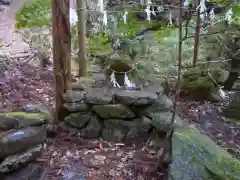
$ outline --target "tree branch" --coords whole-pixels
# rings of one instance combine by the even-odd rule
[[[157,160],[156,165],[154,169],[154,171],[157,171],[158,169],[163,167],[164,156],[166,153],[167,149],[167,145],[170,139],[173,132],[173,126],[175,121],[176,111],[178,99],[180,88],[181,73],[182,67],[182,41],[183,37],[182,36],[182,23],[183,10],[182,8],[183,0],[180,0],[180,10],[179,29],[179,41],[178,46],[179,44],[178,53],[178,80],[176,84],[176,92],[173,104],[173,111],[169,128],[166,135],[163,143],[163,147],[158,151],[157,156]]]

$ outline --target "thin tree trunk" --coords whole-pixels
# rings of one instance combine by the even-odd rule
[[[158,151],[157,156],[158,156],[157,159],[156,168],[155,166],[154,171],[157,171],[158,169],[163,167],[164,154],[165,154],[168,149],[167,150],[167,145],[170,140],[171,137],[173,132],[173,127],[176,114],[176,111],[178,99],[180,88],[181,75],[182,65],[182,47],[183,37],[182,35],[183,31],[182,24],[183,10],[182,6],[183,2],[183,0],[181,0],[180,3],[180,8],[179,27],[179,34],[178,53],[178,79],[176,85],[176,91],[175,98],[173,104],[173,111],[169,128],[166,135],[163,143],[163,147]]]
[[[70,60],[71,52],[71,35],[70,31],[69,12],[69,0],[52,0],[52,28],[53,50],[53,68],[54,72],[55,92],[55,110],[54,119],[56,120],[60,120],[60,113],[63,106],[63,98],[62,100],[63,95],[69,88],[71,76]]]
[[[198,59],[199,46],[200,32],[201,25],[200,12],[200,8],[198,8],[197,13],[197,19],[196,23],[195,38],[194,48],[193,63],[193,67],[196,67]],[[197,3],[196,7],[200,4],[200,0],[198,0]]]
[[[79,47],[78,53],[79,69],[78,76],[81,77],[87,76],[87,63],[86,40],[86,20],[85,22],[86,16],[86,4],[85,0],[76,0],[77,2],[77,6],[78,24],[78,49]]]

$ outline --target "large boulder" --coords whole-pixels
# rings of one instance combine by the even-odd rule
[[[183,74],[181,84],[180,83],[181,90],[193,98],[199,100],[206,100],[217,101],[222,100],[215,95],[218,94],[218,88],[216,84],[216,83],[220,84],[224,83],[227,79],[229,74],[228,72],[224,70],[219,68],[214,68],[210,69],[195,67],[197,68],[191,68],[189,69]]]
[[[217,145],[207,136],[200,133],[199,131],[190,129],[185,127],[175,129],[172,139],[172,161],[170,165],[169,174],[169,180],[187,180],[200,179],[204,180],[207,179],[211,179],[224,180],[229,179],[235,180],[240,179],[240,161],[234,158],[229,154]]]
[[[32,127],[24,128],[16,130],[10,130],[0,135],[0,158],[3,158],[9,155],[11,155],[25,150],[35,145],[41,144],[45,142],[46,138],[46,131],[45,127],[41,126],[43,127]]]

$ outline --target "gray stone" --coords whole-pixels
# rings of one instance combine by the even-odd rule
[[[158,131],[163,132],[167,132],[170,124],[171,123],[172,113],[168,112],[163,112],[161,113],[157,113],[153,114],[152,124]],[[174,124],[174,128],[180,127],[185,125],[184,124],[184,123],[182,119],[177,115],[176,114]]]
[[[16,170],[20,168],[25,165],[34,160],[40,156],[43,148],[42,145],[38,145],[34,147],[29,149],[24,152],[23,152],[6,157],[2,163],[0,165],[0,172],[4,173],[8,173]]]
[[[64,103],[64,107],[70,112],[85,112],[89,110],[87,105],[83,103]]]
[[[128,144],[138,144],[138,142],[142,142],[142,140],[143,140],[147,141],[149,137],[149,132],[152,127],[152,125],[151,120],[145,117],[141,117],[140,119],[135,119],[136,125],[132,126],[128,133],[127,134],[124,140],[125,143]]]
[[[86,112],[81,112],[77,113],[73,113],[66,117],[64,119],[65,122],[73,127],[78,128],[82,128],[88,123],[91,118],[91,114]]]
[[[87,138],[98,138],[100,136],[101,126],[101,125],[97,117],[96,116],[92,116],[90,121],[87,126],[80,131],[80,136]]]
[[[44,115],[40,113],[34,113],[16,112],[8,112],[10,113],[6,113],[0,114],[0,129],[7,130],[11,129],[22,128],[32,126],[40,126],[46,123],[47,121]]]
[[[73,103],[76,102],[82,102],[84,99],[84,95],[85,97],[86,92],[80,91],[75,91],[69,90],[64,94],[63,98],[65,102]]]
[[[106,93],[101,89],[96,89],[98,88],[90,90],[89,90],[85,97],[85,103],[90,104],[97,105],[101,105],[110,104],[112,101],[112,96],[114,96],[110,93]]]
[[[0,4],[3,5],[10,5],[12,2],[12,0],[0,0]]]
[[[49,170],[49,166],[31,163],[24,167],[14,172],[12,172],[6,175],[1,179],[8,180],[17,180],[15,179],[22,180],[46,180],[47,178],[47,174]]]
[[[93,106],[93,111],[94,111],[101,117],[105,119],[115,119],[113,118],[119,119],[134,118],[135,116],[135,114],[127,107],[121,104],[110,104],[108,105],[97,105]]]
[[[197,179],[195,180],[216,179],[222,180],[229,179],[240,179],[240,161],[234,158],[220,147],[212,140],[208,137],[197,130],[192,130],[188,128],[179,128],[174,131],[172,139],[172,161],[168,173],[169,173],[168,180],[190,180]]]
[[[173,102],[165,95],[159,95],[157,101],[150,106],[151,107],[143,108],[139,111],[136,113],[142,116],[145,116],[152,117],[152,113],[161,112],[167,112],[172,111],[173,106]]]
[[[7,131],[8,132],[2,134],[0,140],[0,157],[2,158],[25,150],[28,149],[28,148],[38,144],[44,143],[46,139],[46,129],[43,127],[27,127],[29,128],[25,128],[17,130],[13,130]]]
[[[16,119],[12,117],[8,117],[3,115],[0,115],[0,129],[5,131],[6,130],[14,129],[19,127],[19,123]]]
[[[102,132],[102,136],[104,140],[108,141],[119,142],[123,142],[124,139],[130,130],[137,126],[137,121],[126,121],[119,119],[109,119],[104,121],[104,128]]]
[[[122,104],[127,105],[133,105],[137,106],[146,105],[150,105],[156,102],[158,96],[154,93],[138,91],[124,90],[122,91],[116,92],[115,96],[116,100],[117,101]]]

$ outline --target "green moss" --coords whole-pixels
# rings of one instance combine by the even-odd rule
[[[45,118],[43,114],[39,113],[33,113],[17,112],[8,112],[10,113],[6,113],[0,114],[1,115],[3,115],[9,117],[21,118],[31,120],[37,120],[41,121],[45,119],[43,118]]]
[[[197,130],[192,130],[188,128],[179,128],[175,130],[174,140],[178,141],[178,145],[176,147],[173,143],[174,148],[180,148],[179,146],[185,147],[184,145],[188,144],[188,155],[191,155],[194,160],[188,163],[193,167],[191,168],[198,167],[199,168],[204,167],[210,175],[212,179],[221,180],[234,180],[240,178],[240,161],[232,157],[229,153],[225,151],[220,147],[212,140],[208,136],[204,135]],[[183,143],[181,146],[181,142]],[[195,162],[197,165],[196,167]]]
[[[196,67],[198,68],[191,68],[184,72],[181,84],[180,85],[182,90],[189,93],[189,95],[195,98],[200,99],[208,99],[211,94],[216,91],[216,86],[212,79],[208,74],[208,69],[204,69],[200,68]],[[210,74],[217,83],[222,82],[223,77],[222,76],[222,70],[217,68],[213,69],[209,69]]]
[[[231,3],[231,0],[210,0],[208,1],[215,4],[226,5]]]
[[[16,22],[15,27],[19,29],[22,28],[35,28],[47,26],[50,26],[51,20],[51,0],[33,0],[24,4],[20,10],[16,13]]]

